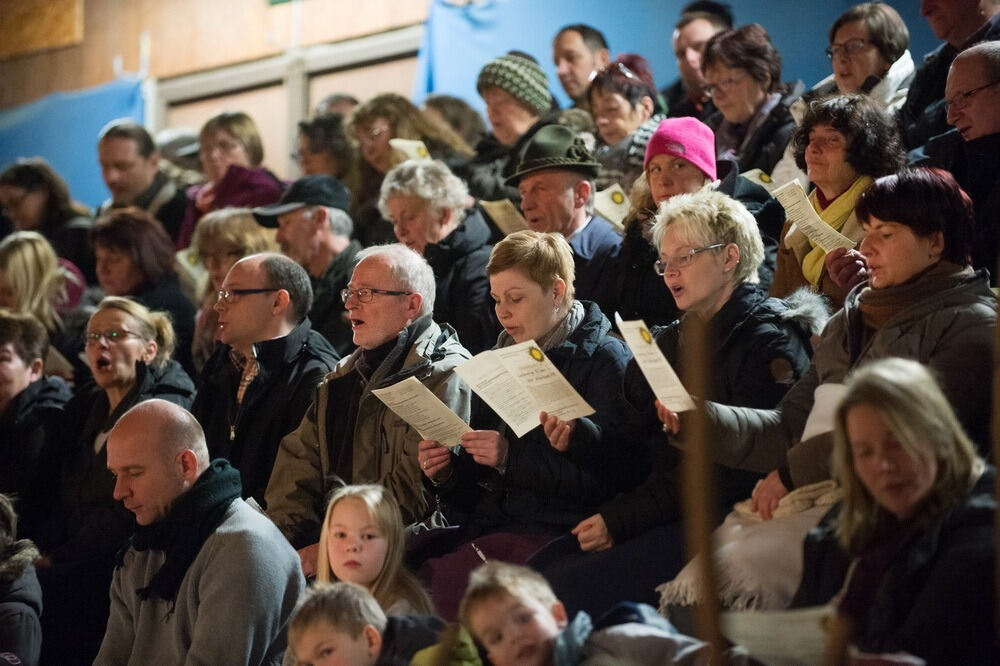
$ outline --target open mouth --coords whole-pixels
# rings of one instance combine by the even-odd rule
[[[112,362],[110,358],[101,356],[103,357],[98,358],[95,365],[98,371],[104,372],[109,370],[112,366]]]
[[[356,318],[349,318],[350,325],[353,331],[366,323],[363,320]]]

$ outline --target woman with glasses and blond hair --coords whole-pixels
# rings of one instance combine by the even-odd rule
[[[53,490],[52,507],[35,538],[44,557],[38,563],[46,610],[42,625],[45,633],[44,658],[48,663],[68,663],[93,660],[102,639],[109,610],[108,592],[117,552],[129,535],[133,522],[132,515],[114,495],[115,479],[107,468],[106,440],[116,421],[134,405],[149,399],[163,399],[189,409],[193,401],[196,387],[180,365],[171,358],[175,342],[173,327],[166,313],[153,311],[128,298],[110,296],[103,299],[89,321],[86,334],[86,356],[94,381],[82,387],[66,406],[65,415],[48,454],[47,465],[52,476],[44,486]]]
[[[199,132],[201,165],[208,182],[188,189],[188,206],[177,242],[177,250],[188,247],[199,219],[208,212],[228,207],[252,207],[273,204],[280,198],[285,187],[284,183],[262,164],[264,159],[263,143],[256,125],[251,117],[243,112],[224,111],[207,120]]]
[[[680,373],[688,367],[682,349],[690,344],[693,319],[703,325],[709,356],[704,359],[709,375],[709,394],[700,397],[753,407],[774,407],[791,385],[807,371],[811,355],[810,336],[820,332],[828,314],[820,298],[803,291],[788,302],[770,298],[758,285],[758,268],[765,254],[756,221],[741,203],[717,191],[702,191],[674,196],[660,207],[652,232],[653,242],[660,249],[655,268],[683,315],[668,326],[652,327],[652,334],[664,355]],[[653,463],[642,484],[600,505],[597,512],[576,524],[572,532],[584,554],[545,561],[542,567],[562,599],[591,613],[625,600],[656,603],[655,585],[674,576],[684,563],[679,536],[681,513],[677,454],[666,444],[655,406],[653,392],[635,362],[628,364],[623,384],[629,412],[624,421],[630,425],[628,437],[644,442]],[[761,474],[717,466],[714,471],[715,504],[724,509],[749,495]],[[632,568],[627,582],[614,575],[624,567]],[[580,584],[605,579],[609,584]]]
[[[600,142],[595,151],[595,157],[602,166],[602,171],[595,183],[600,191],[616,183],[628,192],[635,180],[643,171],[647,143],[659,124],[664,118],[648,61],[640,55],[625,53],[595,74],[591,81],[587,95]]]
[[[833,455],[834,478],[843,489],[843,501],[806,540],[806,573],[795,603],[814,605],[828,603],[832,592],[838,615],[848,623],[853,648],[868,655],[906,652],[930,663],[995,664],[1000,658],[995,639],[996,621],[995,553],[996,471],[983,462],[929,369],[916,361],[889,357],[861,367],[848,378],[845,394],[836,410]]]

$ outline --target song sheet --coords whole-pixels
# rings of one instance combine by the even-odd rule
[[[396,414],[417,431],[423,439],[437,441],[447,446],[456,446],[460,444],[462,434],[472,430],[467,424],[415,377],[410,377],[387,388],[373,389],[373,393]]]
[[[793,180],[772,191],[772,195],[784,206],[786,215],[807,238],[826,252],[830,252],[834,249],[841,247],[848,249],[855,248],[856,242],[841,234],[828,225],[819,217],[798,181]]]
[[[650,333],[643,320],[623,321],[616,313],[616,320],[620,332],[657,399],[670,410],[680,412],[694,409],[695,405],[671,365],[664,356]]]

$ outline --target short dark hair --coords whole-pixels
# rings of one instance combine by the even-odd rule
[[[155,142],[147,130],[141,125],[129,119],[118,119],[110,122],[103,127],[99,134],[98,143],[107,139],[119,138],[133,141],[136,145],[140,155],[145,158],[150,157],[156,150]]]
[[[867,2],[852,6],[835,21],[829,30],[829,44],[833,43],[837,31],[845,24],[857,21],[861,21],[869,32],[871,40],[885,60],[891,64],[904,54],[909,45],[909,34],[906,24],[895,9],[883,2]]]
[[[116,210],[97,219],[90,233],[90,239],[93,247],[102,246],[114,249],[129,255],[143,276],[143,282],[138,289],[143,291],[159,283],[173,272],[174,252],[173,242],[160,223],[145,210],[135,207],[130,207]]]
[[[263,255],[261,265],[264,270],[269,288],[282,289],[288,292],[292,306],[293,317],[296,324],[304,320],[312,306],[313,292],[309,277],[305,269],[296,262],[286,256],[275,253],[268,253]]]
[[[809,135],[817,125],[826,125],[843,134],[847,141],[846,160],[858,173],[876,178],[896,171],[905,164],[905,157],[899,132],[894,120],[866,95],[853,93],[825,97],[811,102],[801,123],[794,133],[792,141],[796,162],[800,168],[806,169],[805,152],[809,143]]]
[[[597,91],[616,93],[628,101],[631,106],[635,107],[643,97],[648,97],[653,101],[654,110],[658,111],[658,99],[649,62],[642,56],[630,53],[623,53],[606,67],[598,71],[594,76],[587,91],[587,99],[592,102],[592,94]]]
[[[574,31],[581,35],[582,40],[592,52],[609,48],[608,43],[602,32],[586,24],[571,24],[563,27],[556,33],[556,38],[569,31]]]
[[[29,364],[36,359],[45,359],[48,352],[49,342],[48,332],[38,319],[31,314],[14,312],[0,307],[0,346],[10,344],[16,354],[25,364]]]
[[[684,12],[674,27],[675,31],[683,30],[687,26],[697,20],[703,20],[708,22],[718,32],[728,30],[732,28],[731,23],[727,23],[724,19],[716,14],[708,12]]]
[[[341,174],[333,174],[338,177],[346,171],[354,159],[355,151],[345,132],[344,119],[340,113],[326,113],[298,123],[298,130],[306,139],[312,152],[326,152],[336,159],[341,170]]]
[[[687,4],[682,10],[682,19],[685,15],[700,14],[699,18],[704,18],[709,21],[715,23],[705,15],[713,17],[718,21],[718,25],[724,29],[732,28],[734,24],[734,17],[732,8],[729,4],[718,2],[711,0],[696,0]]]
[[[866,225],[872,217],[905,225],[917,236],[926,237],[938,232],[942,233],[944,240],[943,259],[962,266],[968,265],[973,243],[975,220],[972,200],[948,171],[935,168],[918,167],[902,169],[897,173],[880,177],[861,195],[855,210],[858,220]]]
[[[20,158],[0,172],[0,184],[20,188],[30,192],[41,192],[45,193],[40,230],[49,230],[74,217],[82,215],[89,215],[89,212],[75,204],[71,198],[68,186],[55,170],[41,157]]]
[[[782,60],[780,54],[774,46],[766,30],[760,24],[752,23],[736,29],[726,30],[715,34],[705,45],[702,58],[702,72],[714,65],[720,64],[726,67],[743,69],[753,78],[764,86],[768,92],[775,92],[782,87],[781,76]]]

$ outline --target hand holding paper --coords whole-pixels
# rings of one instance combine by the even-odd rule
[[[622,336],[632,352],[639,367],[652,389],[654,394],[663,406],[674,412],[688,411],[694,409],[694,404],[675,372],[653,339],[648,328],[642,320],[624,321],[616,314],[616,321]]]
[[[371,391],[395,413],[415,429],[424,440],[435,440],[452,447],[460,444],[462,434],[472,429],[417,379],[413,376],[386,388]]]
[[[783,205],[787,216],[808,239],[825,252],[830,252],[834,249],[841,247],[849,249],[855,247],[856,243],[832,228],[819,217],[798,181],[793,180],[772,191],[773,196]]]

